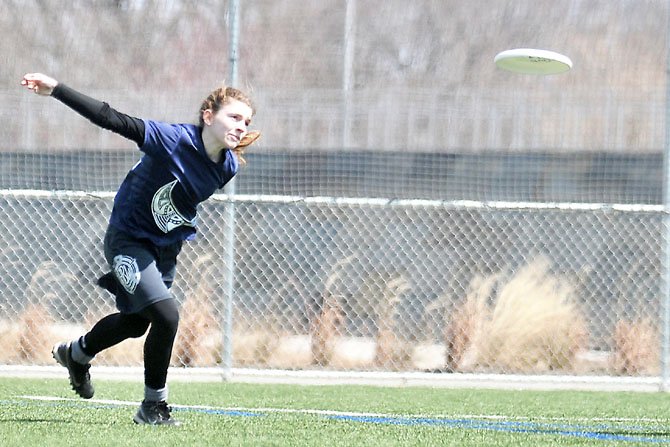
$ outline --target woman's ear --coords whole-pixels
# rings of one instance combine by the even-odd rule
[[[213,116],[213,113],[211,109],[205,109],[202,113],[202,118],[205,125],[211,125]]]

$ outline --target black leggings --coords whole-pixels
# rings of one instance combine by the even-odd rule
[[[144,346],[144,361],[145,385],[152,389],[161,389],[165,387],[172,350],[178,326],[179,318],[178,308],[175,299],[167,299],[157,302],[134,314],[115,313],[102,318],[85,336],[85,353],[92,356],[129,338],[140,338],[150,328]]]

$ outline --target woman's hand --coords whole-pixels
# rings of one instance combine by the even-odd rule
[[[21,81],[21,85],[25,86],[29,89],[40,95],[47,96],[51,95],[54,88],[58,85],[58,81],[52,78],[41,73],[27,73]]]

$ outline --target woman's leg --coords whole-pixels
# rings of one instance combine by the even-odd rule
[[[70,383],[73,389],[79,396],[88,399],[94,396],[94,388],[91,384],[89,370],[91,361],[96,354],[128,338],[141,336],[145,333],[149,325],[149,321],[138,315],[128,315],[117,313],[105,317],[95,324],[90,332],[76,340],[56,344],[52,351],[54,359],[60,364],[68,369]]]
[[[175,299],[170,298],[156,302],[142,310],[139,315],[151,323],[144,347],[145,379],[145,385],[150,390],[166,390],[167,373],[179,322],[179,316],[178,307]],[[158,401],[167,399],[167,392],[165,395],[153,396],[144,396],[149,400],[154,400]]]
[[[89,332],[80,339],[80,344],[84,354],[93,357],[98,353],[115,345],[129,338],[137,338],[142,336],[148,329],[150,321],[138,314],[126,314],[116,313],[107,316],[97,322]]]
[[[175,300],[171,298],[156,302],[141,311],[140,314],[152,322],[144,347],[145,377],[145,391],[144,399],[133,420],[139,424],[162,425],[180,425],[179,421],[172,419],[170,413],[171,409],[166,402],[168,397],[167,376],[173,345],[177,330],[179,319],[178,307]]]

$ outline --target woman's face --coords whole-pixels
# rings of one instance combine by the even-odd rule
[[[208,109],[203,112],[203,119],[205,126],[209,127],[212,134],[221,145],[229,149],[233,149],[238,146],[241,140],[247,133],[253,112],[250,106],[238,100],[231,99],[215,113]]]

